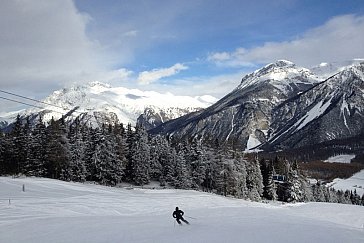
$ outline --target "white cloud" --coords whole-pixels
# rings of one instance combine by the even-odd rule
[[[54,0],[50,1],[46,0],[36,1],[17,0],[15,1],[2,1],[0,11],[0,87],[9,87],[24,86],[28,84],[34,89],[47,87],[53,87],[72,80],[82,79],[86,76],[90,76],[93,72],[100,72],[102,68],[106,69],[103,58],[99,51],[99,47],[97,43],[90,40],[86,35],[86,24],[92,19],[88,16],[78,12],[72,0]]]
[[[273,62],[279,59],[288,59],[300,65],[309,67],[324,62],[342,61],[357,58],[364,57],[364,16],[346,15],[333,17],[323,25],[305,32],[302,36],[290,41],[280,42],[268,42],[261,46],[249,49],[239,48],[232,52],[222,52],[210,53],[207,59],[219,65],[237,67],[249,66],[253,63],[264,63]]]
[[[138,83],[146,85],[157,81],[165,77],[173,76],[174,75],[180,72],[180,71],[188,69],[188,67],[182,64],[178,63],[168,68],[152,69],[154,70],[148,71],[144,71],[139,74],[138,79]]]
[[[125,32],[123,35],[123,36],[128,37],[136,37],[139,31],[137,30],[132,30]]]
[[[215,52],[217,53],[213,53],[209,54],[208,59],[209,61],[218,62],[223,62],[228,60],[232,58],[231,54],[227,52]]]
[[[142,86],[139,88],[146,90],[157,90],[160,92],[170,92],[176,95],[203,96],[207,94],[213,96],[217,98],[221,98],[229,93],[239,85],[241,79],[246,73],[242,71],[234,73],[212,76],[199,76],[189,77],[181,79],[174,79],[167,83],[159,84],[161,83],[153,83],[147,86]]]

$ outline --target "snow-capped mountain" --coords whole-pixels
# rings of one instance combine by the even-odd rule
[[[89,123],[93,126],[97,126],[103,123],[107,124],[116,122],[135,125],[139,116],[143,115],[141,121],[145,125],[151,128],[162,122],[179,117],[188,113],[200,110],[212,104],[216,99],[211,96],[200,96],[196,97],[182,96],[176,96],[170,93],[160,93],[152,91],[143,91],[135,89],[129,89],[121,87],[111,87],[110,85],[99,82],[91,82],[89,84],[67,88],[55,91],[49,96],[43,100],[44,109],[36,108],[29,109],[22,113],[21,116],[34,116],[41,113],[44,121],[49,121],[52,117],[58,119],[66,115],[70,120],[79,117],[85,122]]]
[[[176,137],[182,137],[191,136],[213,141],[217,140],[221,143],[228,144],[243,149],[251,149],[258,146],[270,150],[294,148],[335,139],[339,139],[356,136],[364,131],[364,123],[362,123],[364,102],[364,74],[364,64],[357,60],[348,66],[333,69],[334,65],[320,65],[314,69],[318,74],[287,61],[280,61],[268,65],[244,77],[240,85],[229,94],[210,107],[200,112],[190,114],[175,120],[163,124],[152,131],[154,133],[172,134]],[[335,76],[327,77],[335,71],[340,71]],[[331,72],[327,71],[327,66],[332,67]]]

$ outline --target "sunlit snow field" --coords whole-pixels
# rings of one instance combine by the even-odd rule
[[[238,199],[228,198],[212,194],[192,191],[166,189],[162,190],[140,189],[127,189],[107,187],[89,184],[71,183],[48,179],[32,178],[20,178],[0,177],[0,242],[8,243],[15,242],[52,242],[193,242],[364,242],[364,207],[351,205],[319,203],[288,204],[274,203],[256,203]],[[176,205],[185,211],[186,219],[190,221],[191,225],[178,226],[171,216]]]

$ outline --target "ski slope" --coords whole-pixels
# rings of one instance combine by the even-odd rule
[[[349,190],[354,192],[356,189],[357,194],[361,196],[364,194],[364,170],[361,170],[349,178],[345,179],[335,178],[332,182],[327,184],[328,187],[332,187],[336,189],[337,190],[341,190],[346,191],[344,190]]]
[[[36,178],[20,178],[0,177],[0,243],[73,242],[159,242],[220,242],[338,242],[364,242],[364,207],[360,206],[320,203],[294,204],[282,204],[277,202],[271,204],[251,202],[243,200],[228,198],[212,194],[193,191],[177,190],[127,189],[107,187],[90,184],[71,183],[48,179]],[[180,226],[175,224],[171,215],[176,205],[185,211],[185,218],[190,221],[191,225]],[[21,190],[25,185],[25,191]]]

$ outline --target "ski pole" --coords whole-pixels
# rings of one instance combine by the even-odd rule
[[[197,219],[197,218],[186,216],[185,217],[193,219]]]

